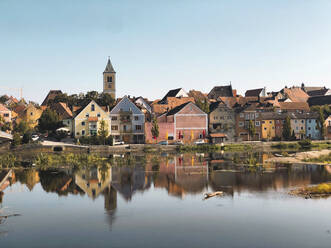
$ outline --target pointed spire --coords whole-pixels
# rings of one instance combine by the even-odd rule
[[[111,72],[109,73],[116,73],[111,63],[110,58],[108,55],[108,61],[105,69],[104,72],[104,73],[108,72],[107,73]]]

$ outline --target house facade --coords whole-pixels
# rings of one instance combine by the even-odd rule
[[[12,121],[12,114],[11,110],[10,110],[2,104],[0,102],[0,115],[4,121],[5,122],[7,123]]]
[[[326,130],[326,139],[331,139],[331,115],[327,118],[326,119],[324,123]]]
[[[215,141],[216,140],[222,140],[223,136],[229,141],[234,141],[235,137],[235,126],[236,124],[235,113],[233,109],[228,107],[224,102],[215,102],[210,105],[209,122],[209,131],[211,136],[215,136]],[[224,134],[222,137],[216,137],[221,135],[213,135],[217,133],[220,134]]]
[[[320,131],[318,128],[317,121],[317,117],[318,119],[317,113],[310,113],[310,116],[307,116],[306,121],[306,137],[310,139],[316,140],[321,139]]]
[[[16,122],[18,123],[23,120],[26,121],[30,128],[34,128],[38,125],[38,121],[41,116],[43,112],[43,110],[42,109],[35,106],[31,103],[26,106],[21,105],[20,107],[22,107],[20,111],[18,113],[17,111],[18,117],[16,118]]]
[[[122,140],[126,143],[144,143],[145,141],[144,129],[145,117],[144,113],[132,102],[130,100],[126,95],[118,103],[111,111],[109,115],[112,123],[111,128],[111,134],[114,136],[115,140]]]
[[[105,121],[109,134],[110,134],[110,128],[111,124],[109,116],[96,102],[92,100],[89,104],[80,110],[76,115],[73,120],[73,130],[74,136],[75,138],[79,138],[83,136],[92,136],[97,135],[102,120]]]
[[[207,137],[208,131],[208,115],[198,107],[192,102],[188,102],[176,107],[173,109],[165,113],[157,118],[159,129],[159,134],[158,141],[163,140],[168,140],[173,141],[180,140],[186,143],[191,143],[198,139],[203,139]],[[151,131],[152,127],[152,123],[145,123],[146,127],[146,142],[150,143],[155,142],[152,135]]]

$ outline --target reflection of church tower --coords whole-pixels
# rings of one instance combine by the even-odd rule
[[[105,69],[103,73],[103,93],[107,93],[110,94],[115,100],[116,94],[116,72],[115,72],[110,60],[110,58],[108,58],[108,61]]]
[[[117,191],[110,185],[103,191],[105,199],[104,203],[104,207],[107,212],[114,211],[117,207]]]

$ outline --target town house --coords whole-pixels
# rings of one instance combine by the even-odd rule
[[[144,129],[145,117],[144,113],[125,95],[118,103],[110,112],[110,116],[112,124],[111,127],[111,134],[114,136],[115,140],[121,140],[127,143],[144,143],[145,141]]]

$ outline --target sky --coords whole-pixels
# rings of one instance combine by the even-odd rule
[[[299,85],[303,82],[307,85],[319,85],[331,87],[331,1],[327,0],[162,0],[59,0],[55,1],[41,0],[0,0],[0,94],[6,93],[18,96],[18,87],[23,89],[23,98],[41,103],[50,89],[61,90],[70,94],[91,91],[102,91],[102,75],[109,55],[116,73],[117,96],[130,95],[147,97],[152,100],[163,97],[170,89],[183,87],[186,91],[194,89],[208,93],[214,86],[230,84],[242,94],[248,89],[266,87],[267,91],[278,90],[285,86]]]

